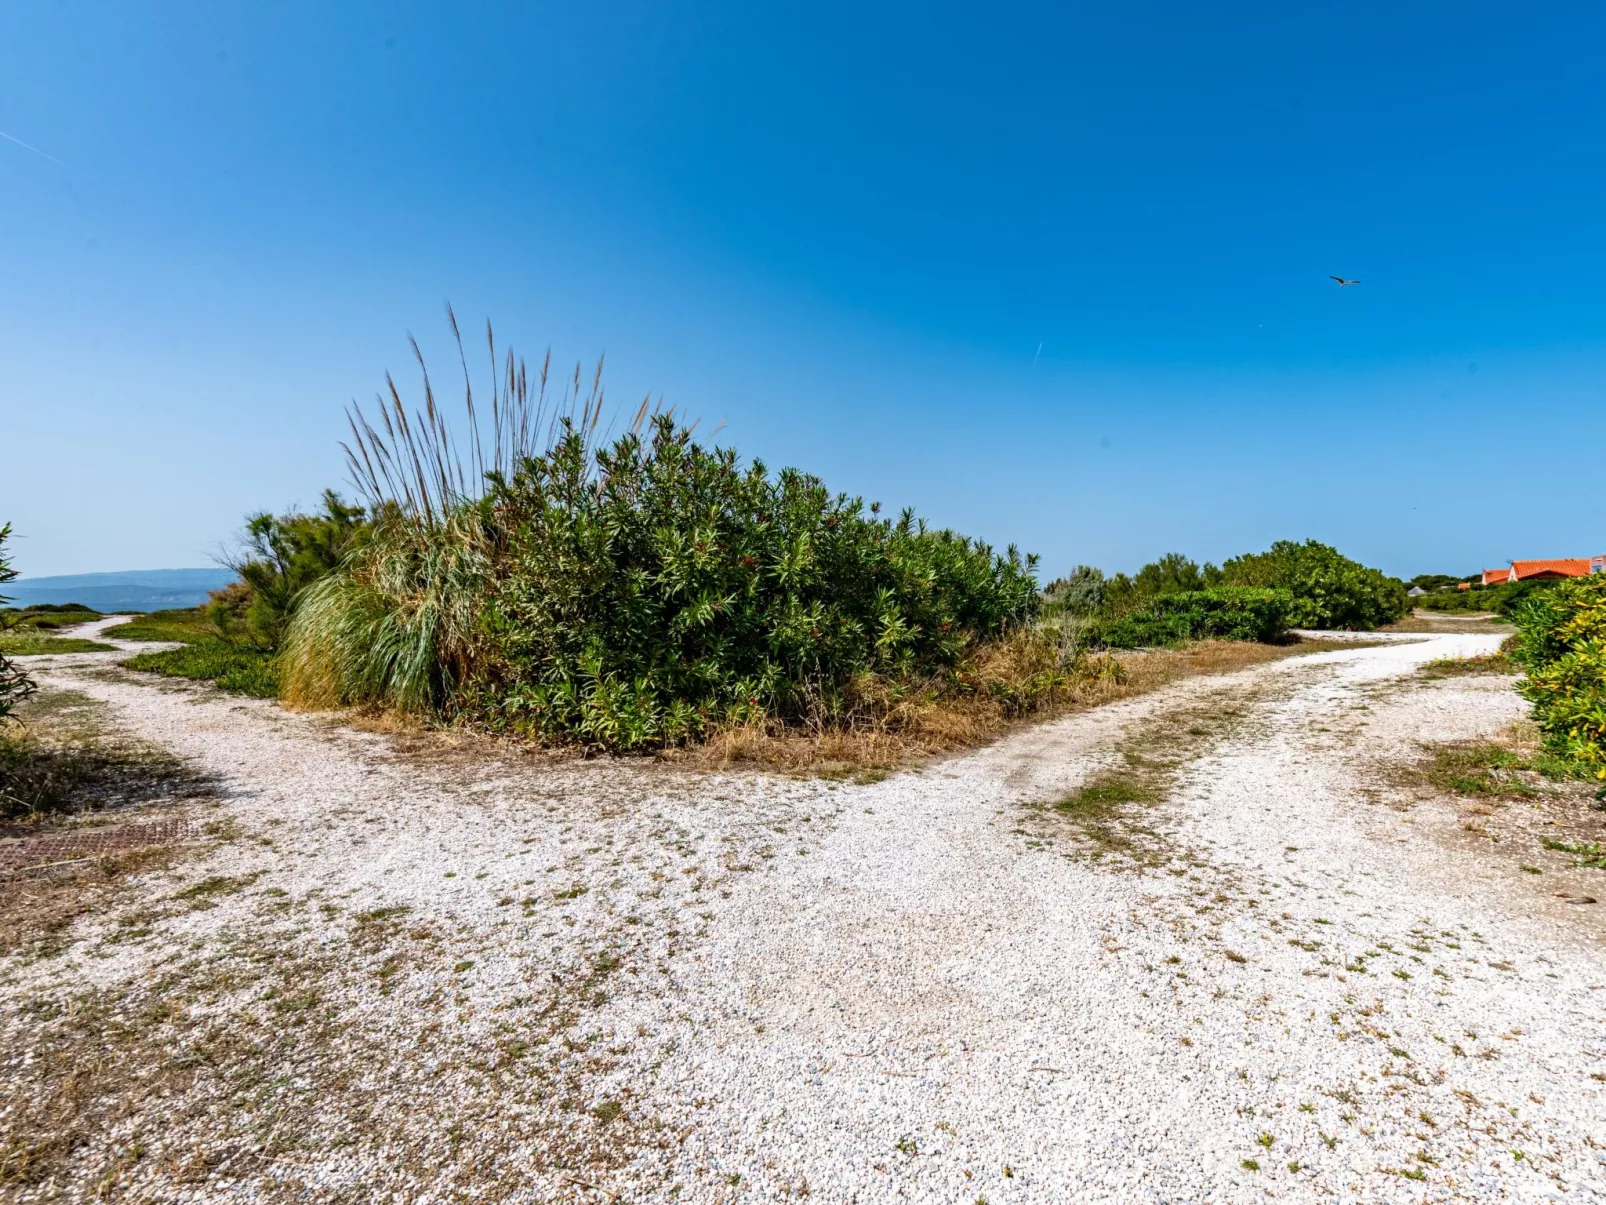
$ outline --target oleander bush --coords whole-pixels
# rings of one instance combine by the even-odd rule
[[[1113,648],[1169,647],[1188,641],[1210,639],[1272,643],[1285,639],[1296,601],[1286,589],[1225,586],[1163,594],[1125,615],[1092,625],[1087,634],[1093,643]]]
[[[1563,581],[1544,591],[1533,593],[1512,611],[1518,630],[1512,656],[1527,672],[1517,689],[1533,704],[1534,716],[1549,750],[1588,766],[1599,777],[1606,780],[1606,574]]]
[[[565,395],[549,406],[545,367],[534,382],[509,353],[504,376],[490,395],[484,445],[470,386],[466,463],[425,386],[426,407],[409,414],[393,384],[374,425],[354,411],[350,462],[374,518],[370,536],[334,572],[309,586],[290,623],[281,663],[284,698],[303,706],[373,704],[613,750],[651,749],[696,740],[724,727],[761,725],[822,730],[887,721],[912,697],[985,690],[1013,713],[1028,709],[1063,686],[1057,642],[1052,656],[1019,657],[1019,675],[979,674],[979,660],[1024,630],[1040,606],[1033,559],[930,528],[907,510],[896,521],[794,469],[777,472],[696,439],[692,428],[643,404],[628,432],[608,442],[595,436],[602,407],[600,373],[584,396],[578,371]]]
[[[1220,567],[1220,584],[1286,590],[1293,598],[1287,622],[1294,627],[1355,630],[1371,630],[1398,621],[1410,611],[1410,601],[1404,583],[1340,554],[1336,549],[1311,539],[1301,543],[1280,540],[1264,553],[1248,554],[1228,560]]]

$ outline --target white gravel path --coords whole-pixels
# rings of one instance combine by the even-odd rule
[[[224,809],[244,832],[271,838],[226,844],[189,875],[261,873],[254,887],[338,902],[343,914],[403,904],[447,934],[442,961],[473,959],[472,973],[412,970],[400,994],[346,993],[345,1024],[398,1041],[450,981],[452,1039],[467,1049],[499,1032],[532,984],[575,980],[606,949],[624,968],[577,1025],[614,1044],[605,1065],[563,1055],[590,1100],[620,1100],[642,1140],[594,1166],[555,1166],[534,1137],[501,1162],[496,1200],[750,1201],[894,1202],[1606,1200],[1606,957],[1564,907],[1425,833],[1366,768],[1418,741],[1489,734],[1522,713],[1509,690],[1424,687],[1413,670],[1430,657],[1490,651],[1498,637],[1440,636],[1297,658],[1232,675],[1232,689],[1260,691],[1249,723],[1190,763],[1157,822],[1190,865],[1124,872],[1026,832],[1027,804],[1055,799],[1109,759],[1112,743],[1152,714],[1223,689],[1223,679],[1200,679],[1028,731],[987,750],[868,786],[680,773],[635,765],[529,763],[472,746],[436,764],[395,753],[392,740],[187,687],[161,687],[96,668],[109,654],[54,659],[43,678],[102,699],[129,729],[192,758],[227,781]],[[140,979],[184,949],[263,922],[260,896],[245,893],[153,924],[152,938],[104,949],[93,926],[58,960],[0,967],[0,1001]],[[384,1160],[407,1145],[404,1115],[383,1139],[222,1172],[194,1190],[129,1173],[129,1190],[165,1200],[363,1199],[363,1185],[398,1192]],[[376,1090],[404,1112],[472,1080],[411,1078],[399,1049]],[[445,1156],[420,1168],[396,1200],[461,1199]],[[523,1095],[499,1107],[547,1126],[572,1126]],[[328,948],[348,938],[333,918],[298,938]]]

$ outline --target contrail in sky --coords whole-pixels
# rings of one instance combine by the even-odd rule
[[[1034,355],[1033,365],[1035,366],[1040,356],[1043,345],[1044,343],[1040,342]]]
[[[62,161],[35,147],[1,130],[0,137],[26,149],[68,170],[77,170]]]

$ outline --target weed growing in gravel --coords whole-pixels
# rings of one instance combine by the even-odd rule
[[[1425,662],[1418,667],[1418,673],[1429,679],[1440,679],[1452,677],[1488,675],[1517,675],[1522,670],[1504,651],[1479,656],[1440,658]]]
[[[1606,850],[1599,841],[1586,844],[1564,842],[1551,839],[1547,839],[1542,843],[1545,848],[1574,855],[1579,859],[1575,864],[1578,868],[1606,869]]]

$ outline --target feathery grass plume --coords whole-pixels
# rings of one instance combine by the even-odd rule
[[[532,384],[525,361],[509,347],[499,357],[492,325],[487,321],[485,335],[490,368],[489,433],[481,429],[480,412],[460,328],[451,306],[446,311],[457,349],[463,378],[466,441],[455,437],[437,400],[426,362],[416,339],[408,340],[421,374],[423,404],[410,412],[391,374],[385,376],[386,391],[376,396],[375,420],[354,402],[346,411],[352,439],[341,443],[353,481],[373,511],[392,505],[410,520],[430,530],[445,524],[456,509],[483,497],[490,479],[510,476],[520,464],[549,448],[563,435],[578,434],[589,450],[606,406],[602,380],[604,359],[599,357],[587,391],[578,362],[561,395],[550,397],[551,354],[549,349]],[[641,402],[631,429],[638,432],[652,409],[649,397]],[[461,442],[468,444],[466,467]]]
[[[449,712],[479,662],[480,616],[494,572],[499,527],[486,490],[560,441],[578,441],[588,456],[606,408],[600,357],[587,387],[579,363],[561,391],[553,394],[550,350],[534,376],[511,347],[499,352],[489,320],[485,331],[490,386],[477,395],[456,313],[446,308],[462,371],[463,423],[453,432],[416,339],[408,340],[421,374],[422,403],[410,409],[389,372],[372,418],[355,403],[346,411],[352,440],[342,443],[350,473],[374,520],[372,535],[337,572],[319,581],[298,602],[281,658],[281,695],[288,704],[306,707],[375,705],[435,715]],[[637,432],[653,410],[649,397],[639,405],[630,430]]]

